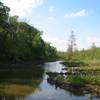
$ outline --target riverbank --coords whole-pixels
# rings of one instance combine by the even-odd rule
[[[67,65],[67,66],[65,66],[65,68],[64,69],[62,69],[62,71],[60,73],[56,73],[54,72],[54,73],[52,73],[50,72],[50,73],[47,73],[48,76],[48,79],[47,79],[49,83],[55,85],[56,87],[59,87],[65,89],[65,90],[70,90],[70,91],[82,91],[83,93],[90,93],[100,98],[100,67],[99,66],[86,66],[86,64],[85,65],[83,64],[83,65],[78,66],[78,63],[77,63],[77,66],[74,66],[74,67],[72,66],[73,65],[75,64],[76,65],[76,62],[71,65],[71,63],[69,62],[66,63],[66,62],[61,62],[61,64],[63,64],[63,65]],[[69,68],[68,64],[71,65]],[[79,63],[80,64],[80,63]],[[64,71],[63,71],[64,70]]]
[[[80,92],[79,91],[82,93],[87,94],[91,94],[95,96],[100,98],[100,86],[96,85],[92,85],[88,84],[82,85],[71,84],[70,82],[60,81],[62,80],[57,80],[49,78],[48,81],[49,83],[55,85],[55,86],[66,90],[72,91],[76,92],[74,91],[78,92],[76,91]]]
[[[84,81],[84,84],[82,78],[81,80],[77,80],[77,77],[74,77],[72,80],[70,75],[69,79],[70,79],[69,81],[67,76],[67,78],[65,78],[61,75],[58,74],[58,76],[56,72],[56,74],[54,73],[53,72],[51,76],[49,73],[49,78],[47,80],[50,84],[55,85],[55,86],[66,90],[73,91],[77,91],[75,92],[79,91],[83,93],[87,93],[85,94],[91,93],[91,94],[96,96],[100,98],[100,85],[96,85],[95,83],[95,85],[86,83]]]
[[[34,68],[34,66],[36,66],[44,64],[46,62],[50,62],[57,61],[57,59],[47,59],[49,60],[44,60],[32,61],[28,61],[24,62],[26,61],[16,62],[0,62],[0,69],[23,69],[23,68],[27,69]]]
[[[80,61],[76,61],[78,60],[74,61],[64,61],[60,63],[64,65],[64,66],[71,67],[79,67],[84,66],[88,66],[88,64],[84,62]]]
[[[99,98],[95,99],[96,98],[90,94],[89,95],[82,92],[76,89],[74,91],[76,92],[73,92],[73,88],[65,89],[67,90],[58,89],[54,86],[50,85],[47,80],[46,81],[47,76],[45,72],[56,72],[56,74],[57,74],[62,71],[62,69],[65,67],[61,64],[59,63],[62,61],[58,61],[54,62],[48,62],[39,67],[33,68],[33,71],[32,69],[26,70],[28,69],[16,70],[14,68],[14,70],[4,71],[0,70],[0,83],[1,81],[0,88],[0,95],[4,97],[4,95],[6,100],[8,96],[9,97],[22,97],[23,100],[23,97],[28,100],[28,99],[33,100],[48,100],[48,98],[49,98],[53,100],[65,100],[67,97],[67,99],[76,100],[90,100],[90,98],[94,98],[93,100],[99,100],[97,99]],[[44,92],[45,91],[47,92]],[[52,95],[52,98],[51,97]]]

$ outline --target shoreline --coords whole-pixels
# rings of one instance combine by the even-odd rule
[[[58,80],[55,76],[54,78],[49,76],[48,80],[47,78],[48,83],[52,84],[50,85],[55,85],[55,86],[65,90],[76,91],[76,92],[79,91],[85,94],[92,94],[97,97],[100,98],[100,86],[98,85],[84,84],[85,85],[72,84],[69,82],[64,82],[64,80],[60,81],[62,80]]]
[[[30,68],[34,68],[34,66],[38,66],[44,64],[46,62],[58,61],[53,59],[53,60],[41,60],[41,61],[27,61],[27,62],[24,62],[24,61],[23,62],[15,62],[15,63],[12,63],[12,62],[5,62],[5,63],[4,62],[0,62],[0,71],[1,69],[21,69],[22,68],[28,69],[28,68],[30,69]],[[33,66],[33,67],[32,67]]]

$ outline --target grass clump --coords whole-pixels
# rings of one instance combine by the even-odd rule
[[[68,82],[73,85],[77,85],[82,86],[88,83],[87,80],[82,77],[78,76],[68,76],[65,81]]]

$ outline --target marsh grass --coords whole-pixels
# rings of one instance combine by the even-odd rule
[[[75,85],[80,85],[78,86],[83,85],[89,84],[92,85],[99,85],[100,87],[100,61],[98,60],[94,60],[96,59],[92,60],[83,61],[83,63],[82,63],[78,61],[74,61],[76,62],[72,61],[73,63],[66,61],[68,62],[61,63],[63,64],[67,67],[63,70],[66,70],[67,71],[66,74],[67,77],[63,78],[63,76],[58,77],[57,79],[61,81]],[[70,67],[69,65],[70,63]],[[74,65],[75,63],[75,67]]]
[[[66,70],[71,73],[71,74],[67,76],[67,78],[63,81],[70,82],[71,84],[84,85],[88,84],[95,85],[100,85],[100,66],[82,66],[80,67],[68,67]]]

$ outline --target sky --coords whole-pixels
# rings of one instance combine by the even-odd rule
[[[7,6],[11,8],[10,15],[12,16],[16,15],[20,17],[18,18],[23,21],[25,21],[29,23],[40,30],[43,31],[43,35],[42,36],[45,41],[50,42],[52,46],[56,47],[58,50],[62,51],[66,51],[67,49],[68,42],[71,31],[74,31],[74,36],[75,34],[77,47],[79,49],[85,48],[86,49],[90,47],[93,42],[94,44],[95,42],[96,46],[100,47],[100,0],[0,0],[1,1]]]

